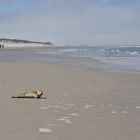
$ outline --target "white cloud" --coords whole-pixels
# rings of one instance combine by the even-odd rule
[[[51,41],[60,44],[117,44],[126,43],[131,44],[135,44],[139,43],[140,29],[140,24],[139,11],[140,5],[137,1],[137,5],[132,5],[125,4],[121,5],[121,2],[113,5],[107,4],[112,0],[104,0],[106,1],[101,0],[97,2],[97,0],[91,1],[93,0],[79,0],[75,1],[63,0],[57,1],[59,0],[39,0],[41,1],[34,0],[30,0],[30,5],[34,4],[34,8],[28,8],[31,6],[27,6],[27,9],[21,10],[23,11],[10,13],[3,16],[1,16],[0,29],[0,36],[5,37],[26,39],[35,40]],[[117,6],[119,4],[122,6]],[[136,3],[136,0],[133,1]],[[113,1],[116,2],[116,0]]]

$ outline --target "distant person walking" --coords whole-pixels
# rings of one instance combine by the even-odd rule
[[[4,45],[0,44],[0,48],[4,48]]]

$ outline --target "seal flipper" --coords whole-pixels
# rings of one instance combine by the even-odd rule
[[[25,98],[25,93],[23,93],[17,96],[12,96],[12,98]]]
[[[11,97],[13,98],[17,98],[19,97],[13,96]]]
[[[12,98],[24,98],[26,97],[20,96],[12,96]]]

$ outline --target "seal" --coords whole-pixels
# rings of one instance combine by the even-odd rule
[[[23,93],[20,95],[16,96],[12,96],[12,98],[36,98],[36,99],[41,97],[43,95],[43,91],[39,90],[40,91],[31,91]]]

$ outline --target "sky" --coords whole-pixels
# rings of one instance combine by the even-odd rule
[[[57,45],[106,45],[119,44],[121,45],[140,44],[140,0],[0,0],[0,38],[10,38],[23,39],[35,41],[49,41]]]

